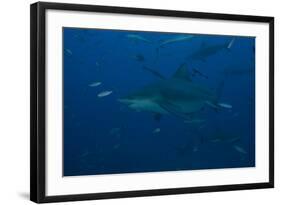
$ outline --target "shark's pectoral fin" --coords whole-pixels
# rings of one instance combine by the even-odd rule
[[[186,119],[190,119],[189,118],[187,114],[182,112],[180,108],[176,105],[172,103],[166,102],[162,102],[164,103],[160,103],[159,106],[163,109],[169,113],[170,113],[178,117]]]

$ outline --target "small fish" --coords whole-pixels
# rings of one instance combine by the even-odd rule
[[[233,38],[230,42],[227,47],[227,49],[230,49],[232,46],[235,40],[235,38]]]
[[[156,128],[153,132],[155,134],[160,132],[161,131],[160,128]]]
[[[98,96],[100,98],[110,95],[113,91],[104,91],[100,93],[96,96]]]
[[[151,43],[151,41],[139,35],[135,34],[128,34],[127,37],[128,38],[135,40],[137,40],[142,41],[147,43]]]
[[[232,107],[232,105],[224,103],[218,103],[219,106],[223,108],[231,109]]]
[[[156,77],[160,79],[164,80],[167,78],[165,77],[161,74],[161,73],[154,69],[150,68],[146,66],[142,66],[143,69],[149,72]]]
[[[198,150],[198,147],[196,146],[194,147],[193,147],[192,151],[195,152],[199,151]]]
[[[211,137],[207,138],[210,142],[222,142],[233,143],[238,141],[242,138],[240,136],[232,133],[228,133],[220,130],[221,129],[216,129],[216,130],[212,135]]]
[[[242,154],[247,154],[246,150],[241,147],[237,145],[234,145],[233,148],[237,151]]]
[[[221,139],[215,138],[216,139],[211,139],[211,142],[216,143],[217,142],[221,142]]]
[[[82,158],[83,158],[89,155],[91,153],[88,151],[86,151],[79,156]]]
[[[154,75],[156,77],[162,79],[166,79],[162,74],[155,70],[146,66],[143,66],[142,68],[147,71]]]
[[[115,127],[117,128],[112,128],[109,133],[111,135],[116,135],[120,132],[121,128]]]
[[[96,87],[102,84],[101,82],[94,82],[90,84],[89,83],[89,87]]]
[[[66,53],[70,55],[72,55],[73,54],[71,50],[69,49],[65,49]]]
[[[239,141],[240,141],[241,137],[237,136],[238,137],[234,137],[228,140],[229,143],[233,143]]]
[[[202,124],[202,125],[198,127],[198,129],[202,129],[206,127],[206,124]]]
[[[233,114],[233,118],[238,117],[240,114],[237,112]]]
[[[85,38],[82,36],[78,34],[77,34],[73,37],[77,38],[80,42],[85,42]]]
[[[191,120],[185,120],[184,123],[192,124],[195,123],[202,123],[206,121],[207,120],[201,119],[193,119]]]
[[[113,146],[113,149],[118,149],[120,146],[120,144],[117,144]]]
[[[137,61],[142,62],[145,60],[144,56],[141,54],[137,54],[132,57],[132,58]]]

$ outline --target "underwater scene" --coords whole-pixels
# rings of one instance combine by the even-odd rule
[[[63,38],[63,176],[114,174],[192,170],[251,167],[255,167],[255,37],[243,36],[212,35],[188,33],[176,33],[76,28],[65,27],[62,34]]]

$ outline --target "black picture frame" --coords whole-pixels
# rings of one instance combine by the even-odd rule
[[[75,4],[55,3],[39,2],[31,5],[30,10],[30,23],[31,27],[30,34],[30,48],[31,52],[30,59],[31,70],[30,93],[30,106],[31,110],[30,115],[30,200],[39,203],[85,200],[91,200],[117,198],[178,194],[238,190],[268,188],[274,188],[274,17],[224,14],[180,11],[137,8],[116,7]],[[127,191],[121,192],[95,193],[67,195],[53,196],[46,196],[46,180],[45,161],[46,156],[45,152],[46,144],[46,140],[45,136],[46,132],[45,122],[46,110],[46,86],[45,77],[46,73],[45,44],[46,33],[45,29],[46,23],[46,9],[93,12],[131,14],[157,16],[163,16],[187,18],[225,20],[234,21],[261,22],[269,24],[269,117],[269,181],[261,183],[237,184],[198,187],[176,188],[152,190]]]

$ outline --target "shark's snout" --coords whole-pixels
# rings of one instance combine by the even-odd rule
[[[139,101],[135,99],[125,98],[120,98],[117,100],[121,103],[126,104],[129,108],[138,110],[140,106],[139,103]]]

